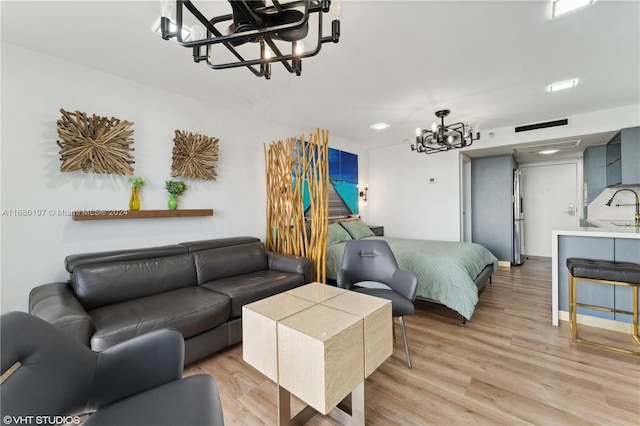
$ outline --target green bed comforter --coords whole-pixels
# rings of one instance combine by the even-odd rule
[[[368,237],[387,241],[401,269],[410,270],[418,274],[418,285],[417,296],[434,300],[443,304],[459,313],[467,319],[471,318],[478,300],[478,290],[474,280],[486,265],[493,264],[493,270],[497,271],[498,263],[497,258],[484,247],[474,243],[405,239],[385,237]],[[345,242],[332,245],[327,248],[327,275],[329,279],[335,280],[338,272],[341,268]]]

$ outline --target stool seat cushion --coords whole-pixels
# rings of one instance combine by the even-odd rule
[[[622,282],[634,284],[640,284],[640,264],[629,262],[621,262],[580,258],[568,258],[566,263],[570,274],[577,278],[586,278],[598,280],[602,280]]]

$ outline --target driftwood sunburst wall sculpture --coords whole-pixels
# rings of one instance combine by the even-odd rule
[[[132,175],[133,171],[134,158],[132,154],[133,134],[131,127],[134,123],[116,118],[101,117],[96,115],[90,116],[77,110],[73,113],[60,109],[62,117],[57,123],[58,136],[62,141],[58,140],[57,144],[60,148],[61,172],[69,172],[80,170],[84,172],[116,174],[121,175],[127,174]]]
[[[218,144],[219,140],[217,138],[190,132],[175,130],[171,176],[176,177],[180,176],[186,178],[208,180],[216,180],[217,175],[216,168],[218,160]]]

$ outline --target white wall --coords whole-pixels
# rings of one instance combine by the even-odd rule
[[[370,191],[369,224],[384,225],[386,236],[457,241],[461,240],[461,210],[460,206],[461,170],[460,153],[473,149],[477,149],[522,144],[536,141],[617,130],[640,125],[640,104],[579,115],[569,117],[569,125],[561,128],[551,128],[515,134],[513,127],[483,130],[482,139],[466,149],[428,155],[411,152],[409,143],[370,150],[369,155],[369,183]],[[438,179],[436,184],[427,184],[429,176]]]
[[[384,226],[386,236],[406,238],[458,241],[460,237],[459,156],[457,151],[427,155],[418,155],[410,150],[409,145],[397,145],[369,151],[369,223]],[[437,183],[429,184],[429,178],[435,178]]]
[[[69,279],[62,262],[67,254],[168,244],[193,240],[231,236],[249,235],[265,239],[265,188],[263,144],[308,132],[316,129],[288,129],[246,117],[243,113],[213,106],[14,46],[2,42],[1,210],[1,310],[27,310],[28,294],[31,288],[44,283]],[[179,208],[214,208],[213,217],[79,222],[56,212],[60,210],[102,209],[127,209],[130,192],[128,176],[60,172],[56,126],[60,108],[128,120],[134,122],[135,174],[146,179],[149,185],[141,190],[142,209],[165,209],[167,196],[163,183],[170,175],[174,128],[218,137],[220,146],[217,181],[186,181],[190,189],[179,200]],[[17,217],[13,212],[43,209],[44,216]],[[354,152],[346,141],[339,141],[331,147]],[[360,173],[366,173],[366,157]]]

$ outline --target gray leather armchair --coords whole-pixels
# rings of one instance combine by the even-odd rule
[[[167,329],[157,330],[116,345],[99,353],[93,351],[60,329],[32,315],[21,312],[9,312],[0,317],[2,351],[1,356],[2,384],[0,388],[2,418],[8,416],[16,422],[27,417],[43,424],[51,424],[62,417],[68,423],[76,423],[89,413],[83,424],[87,426],[104,425],[223,425],[223,415],[216,384],[210,375],[196,375],[183,378],[184,339],[178,331]]]
[[[392,304],[392,317],[398,317],[402,330],[405,350],[408,367],[412,368],[403,316],[415,314],[415,308],[413,302],[416,296],[418,277],[414,272],[402,270],[398,267],[396,259],[386,241],[361,239],[346,242],[343,258],[342,267],[337,276],[337,287],[351,289],[358,292],[391,300]]]

